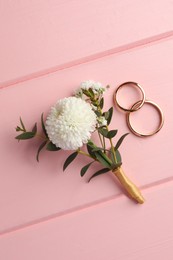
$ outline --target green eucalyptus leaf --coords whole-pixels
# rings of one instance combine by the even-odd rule
[[[112,163],[112,161],[105,155],[107,154],[102,153],[104,152],[98,151],[96,152],[95,153],[96,159],[104,166],[109,168],[110,170]]]
[[[95,145],[90,139],[87,144],[92,147],[95,147]]]
[[[26,130],[23,122],[21,116],[20,118],[20,122],[22,127],[24,131],[25,133],[26,131]]]
[[[104,103],[104,98],[102,97],[100,101],[100,108],[103,109]]]
[[[117,134],[118,130],[111,130],[108,132],[106,137],[110,139],[112,138]]]
[[[39,163],[39,155],[41,151],[45,146],[47,142],[48,141],[44,141],[43,144],[42,142],[38,149],[36,157],[36,159]]]
[[[94,145],[93,147],[92,145],[89,141],[87,144],[87,150],[90,155],[93,159],[96,159],[95,153],[92,151],[94,149]]]
[[[105,117],[106,121],[109,116],[109,112],[104,112],[103,115]]]
[[[108,131],[108,130],[104,128],[100,128],[99,127],[98,132],[105,137],[107,137]]]
[[[107,167],[111,167],[112,161],[108,158],[106,154],[101,151],[102,148],[97,147],[94,143],[91,142],[93,141],[89,141],[87,145],[88,151],[93,158],[98,160],[101,164]],[[97,151],[92,151],[95,149]]]
[[[122,160],[120,152],[117,150],[115,150],[116,158],[117,159],[117,163],[122,163]]]
[[[62,148],[57,147],[56,145],[51,142],[49,142],[46,147],[46,150],[51,151],[58,151]]]
[[[114,153],[113,153],[111,148],[110,147],[109,154],[110,152],[110,157],[113,163],[116,163],[114,156]]]
[[[37,132],[37,123],[35,123],[34,128],[33,126],[32,132],[34,135],[35,136]]]
[[[124,139],[129,133],[127,133],[122,136],[120,138],[117,143],[115,147],[115,151],[118,150],[118,149],[122,143]]]
[[[76,157],[78,154],[78,152],[75,152],[71,154],[66,160],[63,166],[63,171],[65,171],[65,169],[69,166],[70,162],[71,164],[72,162]]]
[[[99,117],[102,115],[101,112],[97,111],[94,111],[98,118]]]
[[[15,137],[16,139],[20,140],[24,140],[33,138],[35,135],[33,132],[25,132]]]
[[[90,98],[92,102],[92,105],[96,107],[97,109],[98,105],[98,101],[91,98]]]
[[[46,131],[44,121],[44,117],[43,119],[44,114],[42,113],[41,117],[41,121],[42,129],[46,137],[48,138],[48,136]]]
[[[82,89],[82,92],[88,97],[90,97],[90,94],[88,90]]]
[[[100,147],[96,147],[92,149],[93,152],[100,151],[106,151],[110,152],[110,150]]]
[[[109,125],[111,121],[113,113],[113,107],[111,107],[108,111],[108,115],[106,119],[107,121],[107,125]]]
[[[114,153],[113,153],[112,149],[109,150],[111,158],[113,162],[112,168],[113,166],[114,168],[114,164],[115,165],[118,163],[122,163],[121,155],[120,154],[118,150],[115,151],[115,156],[114,158]]]
[[[91,98],[95,98],[93,97],[95,96],[92,88],[89,88],[88,92],[89,92]]]
[[[98,171],[93,175],[92,175],[88,181],[89,183],[91,179],[101,174],[103,174],[110,171],[110,169],[108,168],[104,168]]]
[[[88,164],[83,167],[80,172],[81,177],[83,177],[89,168],[90,166],[93,162],[92,162]]]
[[[96,147],[92,149],[93,152],[100,151],[104,150],[105,149],[100,147]]]
[[[23,131],[23,129],[21,129],[18,125],[15,129],[17,130],[15,131]]]

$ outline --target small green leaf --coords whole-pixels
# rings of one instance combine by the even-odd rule
[[[100,147],[96,147],[92,149],[93,152],[100,151],[106,151],[110,152],[110,150]]]
[[[21,129],[18,125],[16,128],[16,131],[23,131],[23,129]]]
[[[110,171],[110,169],[108,168],[104,168],[98,171],[93,175],[92,175],[88,181],[89,183],[91,179],[101,174],[103,174]]]
[[[75,159],[78,154],[78,152],[75,152],[71,154],[66,160],[63,166],[63,171],[65,171],[65,170],[71,162]]]
[[[95,109],[96,109],[98,105],[98,101],[91,98],[90,97],[92,105],[96,107]]]
[[[120,154],[118,150],[115,151],[115,156],[114,158],[114,154],[112,150],[112,149],[109,150],[111,158],[113,162],[113,164],[111,168],[114,168],[114,164],[115,165],[118,163],[122,163],[121,155]],[[115,158],[116,156],[116,160]]]
[[[95,145],[90,139],[87,144],[92,147],[95,147]]]
[[[107,167],[111,167],[112,161],[108,158],[106,154],[102,152],[100,148],[95,145],[95,144],[90,141],[89,141],[87,145],[88,151],[91,156],[95,159],[96,159],[103,165]],[[93,151],[95,149],[98,151]]]
[[[34,128],[33,126],[32,132],[34,135],[35,136],[37,132],[37,123],[35,123]]]
[[[44,114],[42,113],[41,117],[41,121],[42,129],[46,137],[48,138],[48,136],[46,131],[44,121],[44,117],[43,119]]]
[[[20,140],[24,140],[33,138],[35,135],[33,132],[25,132],[15,137],[16,139]]]
[[[105,149],[100,147],[96,147],[92,149],[93,152],[100,151],[104,150]]]
[[[108,133],[108,130],[104,128],[99,128],[98,131],[100,134],[107,138],[111,139],[112,138],[117,134],[118,130],[110,130]]]
[[[100,108],[103,109],[104,103],[104,98],[102,97],[100,101]]]
[[[115,151],[118,150],[118,149],[120,146],[124,139],[129,133],[127,133],[122,136],[120,138],[117,143],[115,147]]]
[[[106,119],[107,121],[107,125],[109,125],[111,121],[113,113],[113,107],[111,107],[108,111],[108,117]]]
[[[107,121],[108,115],[109,117],[109,112],[104,112],[103,115]]]
[[[85,173],[86,173],[90,166],[93,162],[90,163],[86,165],[82,168],[80,173],[81,177],[83,177]]]
[[[97,111],[94,111],[98,118],[99,117],[102,115],[101,112]]]
[[[90,97],[93,98],[95,97],[93,96],[95,96],[92,88],[88,88],[90,89],[88,90],[90,94]]]
[[[95,153],[92,151],[94,147],[92,145],[89,141],[87,144],[87,150],[90,155],[93,159],[96,159]]]
[[[117,134],[118,130],[111,130],[108,132],[106,137],[110,139],[112,138]]]
[[[26,130],[23,122],[21,116],[20,118],[20,122],[22,127],[24,131],[25,133],[26,131]]]
[[[98,161],[104,166],[109,168],[110,170],[112,162],[113,161],[109,161],[111,160],[103,153],[104,152],[98,151],[94,153],[96,154],[95,155]]]
[[[82,89],[82,92],[88,97],[90,97],[90,94],[88,90]]]
[[[42,143],[41,144],[38,149],[36,157],[36,159],[39,163],[39,155],[41,151],[44,147],[46,145],[47,141],[45,141]]]
[[[51,151],[58,151],[62,148],[56,147],[56,145],[51,142],[49,142],[46,147],[46,150]]]
[[[118,163],[122,163],[122,159],[120,154],[118,150],[115,151],[117,162]]]
[[[108,131],[108,130],[104,128],[100,128],[99,127],[98,132],[105,137],[107,137]]]

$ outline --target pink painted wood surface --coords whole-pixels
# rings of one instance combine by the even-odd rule
[[[45,260],[49,259],[53,260],[57,259],[66,260],[68,259],[73,260],[80,259],[87,260],[94,259],[103,260],[107,259],[112,260],[157,260],[173,260],[173,252],[172,248],[173,242],[173,224],[172,219],[173,205],[172,201],[173,193],[173,182],[170,182],[165,185],[158,186],[153,189],[146,189],[145,194],[148,202],[142,206],[135,205],[123,196],[117,199],[113,199],[106,203],[102,203],[94,207],[90,207],[65,216],[56,218],[51,221],[47,221],[34,226],[5,235],[0,238],[0,258],[7,260],[15,259],[22,260],[39,260],[37,259]]]
[[[86,60],[105,55],[105,53],[113,52],[138,45],[162,37],[166,37],[173,34],[173,18],[172,20],[173,6],[171,0],[157,0],[149,1],[135,0],[131,1],[127,0],[122,1],[108,0],[94,0],[80,1],[76,0],[70,1],[58,0],[37,0],[13,1],[7,0],[5,1],[0,1],[0,72],[0,77],[1,87],[6,86],[18,81],[27,79],[57,70],[61,68],[71,66],[76,63],[80,63]]]
[[[17,228],[22,225],[26,225],[31,222],[36,222],[53,215],[62,215],[71,210],[88,205],[117,196],[122,192],[119,187],[110,176],[106,175],[98,177],[89,184],[85,183],[92,171],[83,179],[79,176],[80,168],[88,161],[78,160],[64,173],[62,171],[62,165],[67,154],[62,152],[60,156],[46,152],[41,155],[41,162],[38,164],[35,160],[35,155],[38,143],[22,143],[18,144],[14,139],[15,133],[14,128],[18,121],[20,115],[24,118],[27,125],[31,127],[34,121],[38,120],[42,111],[47,112],[49,108],[57,99],[70,95],[81,80],[93,78],[102,82],[105,84],[109,83],[112,87],[106,94],[106,103],[108,109],[112,104],[112,94],[118,84],[128,80],[133,80],[139,82],[144,87],[148,97],[156,102],[162,107],[165,114],[165,123],[164,127],[159,134],[151,138],[145,139],[140,139],[132,135],[128,137],[121,149],[124,163],[124,168],[128,175],[140,186],[154,185],[158,182],[164,182],[172,178],[172,141],[171,137],[173,130],[173,125],[172,112],[173,108],[172,97],[172,87],[171,83],[173,79],[172,69],[173,63],[171,54],[173,50],[173,40],[159,42],[158,44],[135,49],[132,51],[110,56],[72,68],[1,90],[0,95],[1,125],[0,131],[1,139],[0,150],[1,166],[0,198],[1,212],[0,218],[1,228],[1,232]],[[128,131],[125,121],[125,115],[119,111],[115,111],[112,126],[119,129],[119,136]],[[149,115],[145,114],[146,121],[145,125],[148,125]],[[153,114],[155,120],[157,120],[157,116]]]

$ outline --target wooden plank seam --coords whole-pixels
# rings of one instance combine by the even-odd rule
[[[87,210],[112,201],[124,197],[124,194],[122,193],[117,195],[106,198],[90,203],[70,209],[48,216],[20,225],[16,226],[15,227],[3,230],[0,232],[0,236],[8,235],[8,234],[17,232],[30,227],[54,220],[60,217],[64,217],[64,216],[85,210]],[[169,177],[164,179],[156,181],[152,183],[147,184],[140,187],[138,188],[143,191],[148,190],[162,186],[169,183],[173,182],[173,177]]]
[[[71,68],[77,66],[100,59],[104,57],[112,55],[117,54],[141,47],[145,47],[149,45],[159,43],[159,42],[167,40],[172,39],[173,35],[173,31],[169,31],[164,33],[147,38],[131,43],[114,48],[106,51],[94,54],[90,56],[86,57],[63,64],[60,65],[56,67],[53,67],[43,71],[39,71],[28,75],[8,81],[0,83],[0,89],[1,89],[15,85],[27,81],[42,77],[63,70]]]

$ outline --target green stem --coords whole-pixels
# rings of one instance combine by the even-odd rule
[[[107,163],[111,165],[112,163],[112,162],[106,154],[102,153],[103,154],[99,154],[105,159],[103,160],[107,161]]]
[[[110,140],[111,148],[115,162],[117,163],[116,155],[113,144],[112,139],[108,139]],[[102,115],[102,110],[98,105],[98,111],[101,112]],[[104,147],[105,149],[105,139],[103,136]],[[106,127],[109,132],[108,126],[106,126]]]
[[[117,160],[115,150],[113,144],[112,139],[110,139],[111,148],[114,158],[116,164],[117,162]]]
[[[104,144],[101,137],[101,135],[98,131],[98,134],[102,148],[104,149]]]
[[[48,142],[49,139],[45,137],[40,134],[36,134],[35,137],[42,138],[40,139],[47,140]]]
[[[111,146],[111,148],[115,162],[116,164],[117,162],[117,160],[115,151],[113,143],[111,138],[109,139]],[[106,127],[109,132],[108,126],[106,126]]]
[[[77,150],[78,153],[84,155],[93,159],[89,154],[81,150]]]
[[[103,135],[103,143],[104,153],[106,153],[106,148],[105,141],[105,137]]]
[[[108,139],[110,140],[111,148],[112,153],[115,161],[116,164],[117,162],[116,155],[113,144],[112,139]],[[98,106],[97,104],[98,113],[99,112],[102,114],[103,113],[101,108],[100,107],[98,103],[97,102]],[[105,139],[103,136],[103,143],[102,147],[104,148],[104,154],[105,152]],[[106,127],[109,132],[108,126],[106,126]],[[101,141],[101,138],[100,139]],[[102,142],[101,143],[102,145]]]

